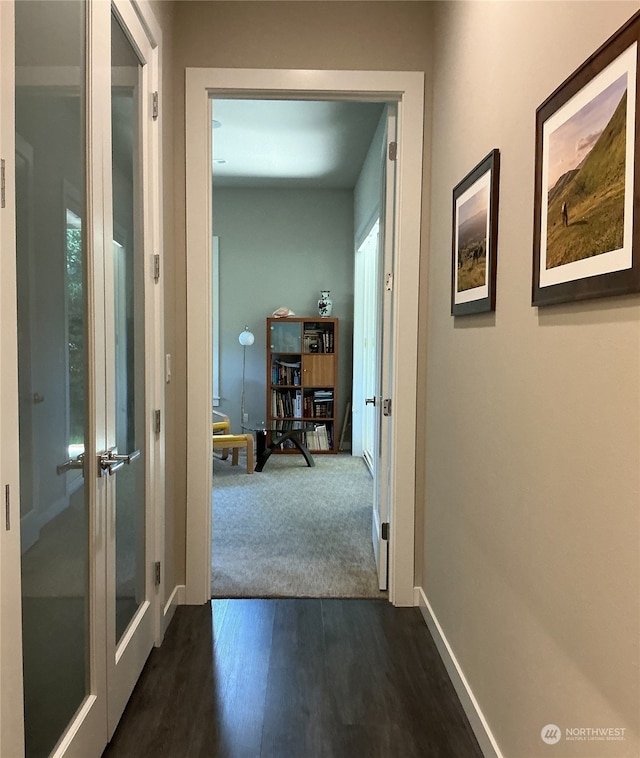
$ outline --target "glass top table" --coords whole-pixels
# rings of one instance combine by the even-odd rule
[[[290,441],[293,447],[299,451],[304,457],[308,467],[314,467],[315,463],[311,454],[304,442],[304,432],[315,430],[315,424],[301,420],[280,420],[254,425],[246,424],[241,426],[245,432],[253,432],[256,436],[256,461],[255,472],[261,472],[274,450],[281,446],[284,442]],[[266,444],[267,432],[271,432],[271,441],[269,445]]]

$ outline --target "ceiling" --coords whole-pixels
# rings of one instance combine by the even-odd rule
[[[384,107],[383,103],[269,100],[216,99],[212,102],[214,185],[218,187],[255,187],[353,189]]]

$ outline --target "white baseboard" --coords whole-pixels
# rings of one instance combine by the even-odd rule
[[[162,637],[163,637],[175,613],[177,606],[185,604],[186,594],[186,589],[185,585],[176,585],[173,590],[163,609],[162,628]]]
[[[504,758],[475,697],[437,619],[422,588],[417,586],[414,591],[417,598],[416,605],[419,607],[442,659],[485,758]]]

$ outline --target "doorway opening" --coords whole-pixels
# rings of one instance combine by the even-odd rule
[[[262,472],[249,483],[239,469],[213,459],[212,597],[276,595],[380,597],[371,539],[374,488],[360,453],[350,450],[352,381],[362,376],[359,352],[353,350],[354,311],[360,312],[364,285],[372,289],[367,301],[378,307],[376,279],[354,282],[357,236],[379,212],[383,173],[387,106],[382,102],[299,100],[254,100],[212,99],[213,226],[216,233],[212,250],[213,374],[212,406],[229,417],[232,433],[261,433],[274,417],[284,419],[283,424],[308,424],[309,431],[301,432],[316,465],[310,470],[301,455],[272,456]],[[266,318],[283,305],[305,321],[276,321],[265,331]],[[290,353],[289,339],[275,339],[282,329],[293,339],[303,325],[305,335],[298,354]],[[333,313],[320,316],[318,303],[321,291],[331,291]],[[249,347],[239,344],[239,335],[246,325],[254,333]],[[309,571],[309,557],[313,555],[313,571]]]
[[[299,71],[207,69],[188,69],[186,82],[187,262],[187,321],[195,328],[187,328],[188,391],[187,418],[187,510],[186,599],[189,603],[206,602],[210,593],[211,393],[211,308],[209,286],[212,232],[210,216],[211,197],[210,99],[220,95],[231,97],[378,101],[398,103],[399,166],[394,217],[395,244],[393,337],[397,359],[393,366],[395,402],[391,431],[392,442],[390,494],[394,525],[390,545],[390,600],[397,605],[414,605],[413,542],[415,499],[416,358],[423,111],[423,75],[416,72]]]

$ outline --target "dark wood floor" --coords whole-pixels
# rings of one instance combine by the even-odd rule
[[[384,600],[356,600],[281,599],[275,600],[216,600],[210,605],[179,607],[161,648],[153,651],[111,743],[103,755],[109,758],[343,758],[482,758],[481,753],[418,608],[396,609]]]

